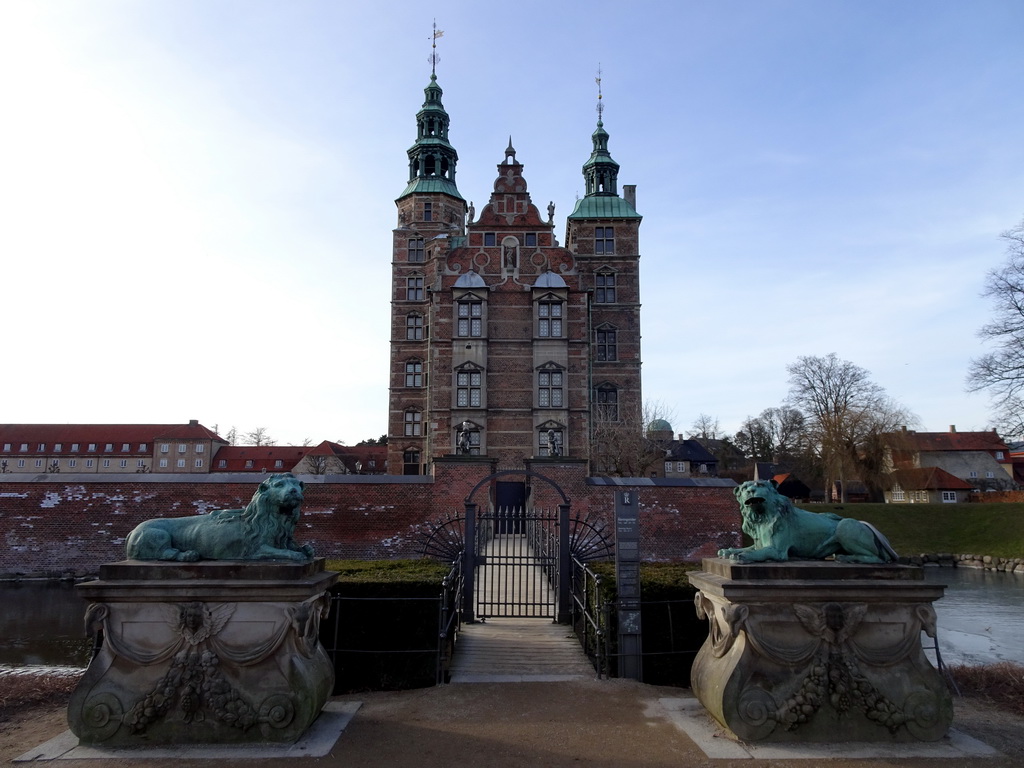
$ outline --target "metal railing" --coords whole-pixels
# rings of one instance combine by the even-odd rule
[[[355,597],[332,593],[329,618],[321,624],[321,642],[334,667],[338,669],[340,659],[345,655],[372,655],[380,657],[404,657],[434,655],[434,684],[442,684],[446,681],[456,637],[461,627],[461,611],[464,577],[461,556],[453,564],[451,569],[442,581],[437,595],[426,597]],[[345,646],[341,642],[344,637],[344,623],[351,611],[346,610],[346,605],[381,603],[389,605],[389,611],[404,614],[403,607],[422,606],[431,602],[436,603],[436,640],[432,647],[417,647],[381,649],[379,643],[373,641],[372,636],[367,636],[372,647],[361,647],[357,644]]]
[[[594,666],[599,678],[612,676],[610,636],[611,606],[603,594],[602,578],[576,557],[573,556],[571,570],[571,624],[584,651]]]

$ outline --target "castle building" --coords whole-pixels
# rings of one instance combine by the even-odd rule
[[[635,209],[635,187],[618,188],[618,165],[611,157],[600,111],[591,154],[582,167],[586,193],[566,220],[565,245],[557,243],[553,204],[544,216],[531,199],[522,165],[509,139],[488,201],[477,214],[455,185],[458,154],[449,140],[449,117],[442,104],[442,91],[433,72],[416,119],[417,138],[409,150],[409,183],[396,201],[398,222],[393,241],[388,466],[392,473],[427,474],[434,459],[458,454],[494,458],[500,468],[520,468],[528,460],[558,457],[589,461],[591,473],[612,472],[628,441],[642,439],[638,215]]]

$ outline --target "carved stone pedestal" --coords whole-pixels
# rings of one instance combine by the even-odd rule
[[[932,602],[942,596],[944,587],[925,583],[920,568],[896,565],[860,565],[821,561],[747,564],[716,558],[703,560],[703,571],[689,577],[699,591],[695,598],[698,614],[710,620],[709,634],[694,663],[691,675],[693,691],[711,715],[741,740],[826,742],[938,740],[944,736],[952,720],[952,699],[943,679],[923,654],[920,632],[935,638],[936,618]]]
[[[309,563],[209,561],[188,564],[132,561],[102,565],[99,580],[78,585],[79,592],[89,603],[85,619],[90,632],[102,631],[103,644],[71,698],[68,713],[69,726],[83,744],[118,746],[195,743],[288,742],[296,740],[316,718],[333,688],[334,669],[318,639],[319,624],[329,607],[328,588],[337,580],[337,573],[325,572],[322,558]]]

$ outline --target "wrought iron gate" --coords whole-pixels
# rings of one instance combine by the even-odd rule
[[[475,618],[502,617],[531,617],[557,619],[560,569],[558,539],[559,511],[505,508],[477,512],[474,538],[475,564]]]

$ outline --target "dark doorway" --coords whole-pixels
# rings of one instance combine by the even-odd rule
[[[526,484],[522,482],[499,481],[495,482],[495,502],[494,506],[496,510],[508,510],[511,514],[500,517],[498,533],[522,533],[523,524],[521,519],[526,507]]]

